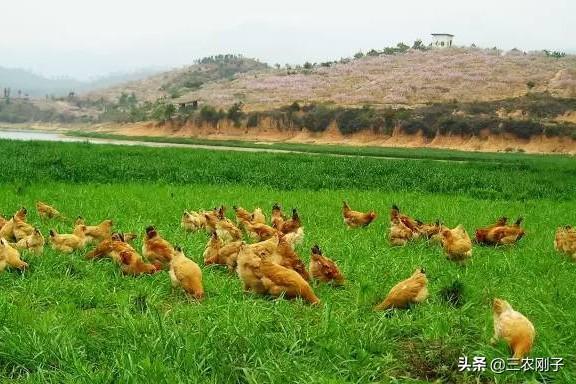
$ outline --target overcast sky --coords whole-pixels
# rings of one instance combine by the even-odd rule
[[[360,50],[384,47],[402,41],[409,43],[418,38],[428,42],[430,32],[445,32],[455,34],[455,45],[497,46],[506,49],[517,47],[524,50],[549,49],[576,52],[576,0],[487,0],[475,1],[453,0],[378,0],[328,1],[300,0],[277,1],[269,0],[158,0],[0,0],[0,66],[25,68],[49,76],[71,76],[84,79],[113,72],[155,67],[166,68],[189,64],[196,58],[216,53],[241,53],[271,63],[301,63],[305,61],[319,61],[349,56]]]

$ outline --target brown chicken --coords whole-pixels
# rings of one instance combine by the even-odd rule
[[[403,223],[405,227],[407,227],[413,234],[414,239],[419,236],[421,232],[420,231],[421,225],[422,227],[422,222],[400,212],[400,210],[397,205],[392,205],[391,212],[391,220],[393,216],[397,217],[399,221]]]
[[[121,253],[124,252],[128,252],[137,257],[141,259],[141,256],[137,254],[133,247],[125,241],[123,234],[119,233],[114,233],[110,238],[102,241],[91,251],[85,255],[86,259],[98,259],[104,257],[109,257],[117,263],[122,264]]]
[[[20,219],[20,217],[16,215],[13,219],[13,223],[14,225],[13,230],[14,238],[19,241],[33,234],[35,229],[34,226],[28,223],[24,220]]]
[[[390,218],[390,231],[389,236],[390,244],[394,246],[404,246],[409,241],[415,237],[415,232],[410,229],[400,218],[399,211],[393,207],[391,211]]]
[[[428,292],[427,285],[428,281],[424,271],[422,268],[418,268],[412,275],[411,277],[395,285],[389,292],[385,300],[376,306],[374,310],[384,310],[396,308],[406,308],[412,304],[423,302],[428,296]]]
[[[87,226],[84,219],[79,216],[74,225],[86,225],[86,235],[88,243],[92,243],[96,241],[101,241],[110,238],[111,234],[111,231],[113,224],[112,220],[105,220],[99,224],[95,226]]]
[[[286,217],[283,213],[281,207],[277,202],[276,204],[274,204],[272,208],[271,221],[272,227],[277,228],[281,228],[283,224],[286,219]]]
[[[513,225],[506,225],[506,218],[500,218],[497,223],[487,227],[478,229],[476,231],[476,241],[481,244],[490,245],[498,245],[513,244],[520,240],[524,236],[525,232],[524,229],[520,227],[523,219],[519,218]]]
[[[265,224],[259,223],[252,223],[248,221],[243,221],[242,226],[249,237],[255,241],[263,241],[268,239],[276,235],[277,231],[276,229],[272,227]]]
[[[7,223],[7,221],[1,214],[0,217],[0,230],[1,230],[3,226]]]
[[[210,232],[216,231],[216,224],[219,222],[220,218],[219,210],[215,209],[212,211],[207,211],[203,212],[203,216],[204,216],[206,222],[205,225],[206,230]]]
[[[426,237],[428,239],[432,239],[439,238],[440,233],[443,228],[439,220],[438,220],[433,224],[429,224],[418,221],[418,232],[422,235]]]
[[[493,345],[500,339],[504,339],[511,349],[513,353],[513,358],[518,359],[522,359],[529,354],[533,344],[535,336],[535,329],[531,322],[522,314],[514,310],[510,304],[504,300],[495,298],[493,304],[494,335],[491,341]]]
[[[11,245],[19,250],[28,250],[32,252],[37,255],[41,255],[43,252],[45,243],[45,239],[39,229],[35,228],[32,234],[20,240],[14,244]]]
[[[461,263],[472,257],[472,243],[468,234],[461,224],[453,229],[444,228],[441,233],[441,244],[448,259]]]
[[[27,212],[26,208],[23,207],[17,211],[0,229],[0,237],[4,238],[8,241],[17,241],[21,238],[16,238],[15,233],[16,221],[21,224],[26,222]],[[33,226],[31,232],[22,237],[27,236],[33,232]]]
[[[60,212],[51,206],[47,204],[40,201],[36,201],[36,207],[39,217],[43,219],[48,219],[61,218],[62,216]]]
[[[275,262],[284,267],[291,269],[295,271],[300,275],[307,281],[310,281],[310,276],[303,261],[300,258],[291,245],[286,240],[285,236],[279,236],[276,252],[280,257],[280,261],[277,261],[277,257],[272,256],[271,261]]]
[[[137,253],[129,250],[125,250],[120,253],[120,261],[121,269],[124,274],[129,275],[135,276],[143,274],[154,274],[162,269],[162,265],[156,262],[154,263],[145,263]]]
[[[346,201],[344,201],[342,210],[344,221],[348,228],[353,228],[366,227],[376,219],[377,215],[374,211],[364,213],[352,210],[349,206]]]
[[[87,243],[86,230],[88,228],[84,225],[76,225],[72,234],[58,234],[54,229],[50,230],[50,241],[53,249],[65,253],[71,253],[76,250],[83,249]]]
[[[558,228],[555,235],[554,246],[556,250],[565,254],[569,256],[576,261],[576,231],[573,227],[569,226]]]
[[[146,234],[144,240],[142,251],[143,256],[153,263],[161,263],[163,266],[170,262],[174,253],[174,248],[170,243],[161,237],[153,226],[151,226],[146,228]]]
[[[252,214],[244,208],[236,206],[233,206],[236,215],[237,223],[238,224],[242,223],[244,221],[252,222]]]
[[[319,304],[320,301],[313,291],[310,286],[298,273],[293,270],[286,268],[271,261],[264,251],[259,255],[254,252],[250,247],[243,245],[240,250],[238,257],[238,264],[237,271],[240,278],[243,282],[245,291],[252,291],[256,293],[270,295],[276,297],[283,295],[287,298],[301,297],[305,300],[313,304]]]
[[[292,215],[290,219],[285,221],[278,227],[275,228],[278,229],[278,230],[285,234],[296,232],[301,226],[301,221],[296,208],[292,210]]]
[[[202,283],[202,272],[199,266],[193,261],[186,257],[180,248],[176,247],[172,260],[170,262],[170,267],[169,274],[173,287],[182,287],[186,293],[192,296],[196,299],[201,300],[204,295],[204,291]]]
[[[19,251],[11,246],[6,239],[0,237],[0,273],[8,266],[9,267],[16,268],[22,270],[28,267],[27,263],[21,260]]]
[[[345,279],[336,263],[327,257],[323,256],[318,244],[311,248],[311,258],[309,266],[310,272],[313,278],[321,282],[332,283],[336,285],[344,285]]]
[[[210,265],[214,264],[227,266],[230,271],[235,271],[237,256],[242,243],[241,241],[234,242],[224,245],[222,241],[218,237],[218,235],[214,232],[207,244],[203,256],[205,265]]]

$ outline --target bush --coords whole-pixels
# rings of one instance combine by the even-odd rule
[[[248,116],[246,125],[248,128],[252,128],[257,127],[259,123],[260,117],[259,113],[255,112],[251,113],[249,113]]]
[[[243,104],[244,103],[238,102],[232,105],[228,110],[226,115],[228,119],[229,119],[234,122],[236,126],[240,125],[241,121],[244,117],[244,113],[242,112]]]
[[[223,116],[223,112],[221,111],[217,111],[214,107],[207,105],[206,105],[201,108],[198,119],[200,124],[201,123],[209,123],[213,125],[216,125]]]
[[[339,113],[336,119],[340,132],[346,135],[358,132],[364,129],[372,128],[376,116],[374,110],[366,106],[361,109],[349,109]]]
[[[544,129],[542,124],[537,122],[531,121],[524,121],[508,120],[503,122],[503,128],[504,132],[511,133],[520,138],[524,139],[528,139],[535,135],[543,134]]]
[[[309,108],[302,120],[303,126],[313,132],[322,132],[326,130],[331,122],[334,121],[335,111],[325,106],[321,105],[314,105],[313,107]]]
[[[403,132],[409,135],[413,135],[419,133],[417,132],[422,131],[427,128],[426,127],[424,123],[422,121],[418,120],[407,120],[409,121],[404,121],[401,126]]]

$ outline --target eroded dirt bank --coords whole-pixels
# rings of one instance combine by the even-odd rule
[[[528,153],[555,153],[576,154],[576,141],[569,137],[547,137],[543,135],[534,136],[530,139],[521,139],[509,134],[494,135],[484,131],[480,136],[465,137],[457,136],[438,136],[433,139],[429,139],[420,134],[408,135],[397,129],[390,135],[380,134],[369,131],[362,132],[350,135],[342,135],[333,122],[325,132],[319,133],[279,126],[276,122],[269,120],[262,120],[258,127],[249,128],[243,127],[236,127],[233,123],[226,121],[214,125],[210,124],[199,125],[191,123],[180,125],[168,122],[162,124],[154,122],[119,124],[106,124],[75,126],[51,125],[40,124],[36,125],[17,126],[17,128],[27,128],[43,130],[81,130],[132,136],[173,137],[191,137],[215,140],[240,140],[264,142],[276,142],[314,144],[341,144],[355,146],[369,146],[450,149],[466,151],[501,152],[509,152],[522,151]]]

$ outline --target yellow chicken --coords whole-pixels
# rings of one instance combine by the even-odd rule
[[[385,300],[375,307],[375,310],[384,310],[396,308],[402,309],[407,307],[412,304],[423,302],[428,296],[428,292],[427,285],[428,281],[424,271],[422,268],[418,268],[412,275],[411,277],[395,285],[389,292]]]
[[[374,211],[366,212],[367,213],[352,210],[346,201],[344,201],[342,211],[344,222],[350,230],[352,228],[366,227],[376,219],[377,215]]]
[[[458,225],[455,229],[450,229],[446,228],[441,231],[441,242],[445,253],[448,259],[461,263],[472,257],[472,243],[468,234],[465,230],[462,225]]]
[[[2,272],[7,266],[23,270],[28,267],[27,263],[21,260],[19,251],[10,245],[6,239],[0,237],[0,272]]]
[[[182,287],[186,293],[199,300],[203,299],[204,293],[202,282],[202,272],[199,266],[193,261],[186,257],[180,248],[176,246],[175,252],[170,263],[169,275],[173,286],[176,287]]]
[[[207,220],[204,212],[184,211],[183,215],[181,219],[181,227],[185,230],[191,232],[195,232],[206,228],[207,224]]]
[[[62,217],[61,213],[57,210],[51,206],[47,204],[37,200],[36,204],[36,208],[39,216],[43,219],[49,219],[58,218]]]
[[[557,251],[565,254],[569,256],[576,261],[576,230],[570,226],[567,226],[559,228],[558,227],[555,235],[554,246]]]
[[[16,248],[20,250],[28,250],[32,252],[37,255],[41,255],[43,253],[45,242],[44,236],[42,234],[39,229],[35,228],[34,232],[30,235],[20,240],[12,245]]]
[[[87,229],[85,225],[76,225],[72,234],[58,234],[54,229],[50,230],[50,241],[53,249],[65,253],[71,253],[76,250],[83,249],[87,243],[86,230]]]
[[[493,302],[494,335],[491,341],[493,345],[500,339],[504,339],[513,352],[513,358],[517,359],[521,359],[528,355],[532,347],[535,336],[535,329],[531,322],[522,314],[514,310],[510,304],[504,300],[496,298]]]

